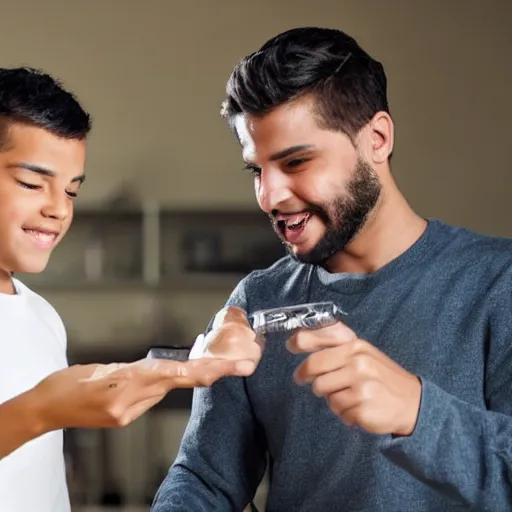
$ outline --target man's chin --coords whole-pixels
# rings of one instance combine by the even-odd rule
[[[287,246],[289,254],[297,261],[301,263],[324,266],[331,258],[335,254],[341,249],[326,243],[323,239],[315,245],[311,247],[303,247]]]
[[[316,264],[317,262],[312,260],[315,260],[314,253],[314,247],[308,249],[300,248],[293,246],[287,245],[288,252],[295,260],[301,263],[311,263]]]
[[[289,255],[299,262],[309,264],[323,264],[332,254],[324,254],[326,249],[323,242],[324,238],[320,237],[315,243],[310,241],[304,242],[299,245],[290,244],[281,233],[278,233],[279,238],[285,247]]]

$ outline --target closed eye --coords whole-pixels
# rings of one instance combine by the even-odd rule
[[[37,190],[41,188],[41,186],[39,185],[30,184],[22,181],[17,180],[17,182],[21,187],[32,190]]]
[[[18,180],[16,180],[19,186],[26,189],[33,190],[39,190],[42,188],[41,185],[37,185],[28,183]],[[71,198],[76,198],[78,194],[75,192],[70,191],[66,191],[66,194]]]
[[[291,168],[295,168],[309,161],[311,159],[305,158],[297,158],[291,160],[286,163],[286,167]]]

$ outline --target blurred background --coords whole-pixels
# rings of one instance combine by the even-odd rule
[[[18,0],[1,5],[0,66],[31,65],[53,73],[74,91],[96,120],[89,145],[87,179],[77,204],[76,222],[66,240],[56,251],[47,273],[24,280],[53,304],[67,323],[70,363],[128,361],[145,356],[151,345],[189,345],[223,304],[240,278],[254,268],[266,267],[282,254],[282,249],[254,200],[251,177],[243,172],[239,147],[218,114],[228,76],[236,62],[279,32],[295,26],[318,25],[343,29],[356,38],[369,53],[384,63],[388,75],[390,107],[397,127],[393,167],[399,185],[419,213],[495,235],[512,236],[511,173],[512,3],[508,0],[314,0],[237,1],[109,0]],[[121,510],[133,512],[147,510],[157,488],[174,459],[189,415],[191,392],[173,391],[162,403],[125,430],[67,430],[66,451],[73,512]],[[261,506],[266,491],[263,481],[256,502]]]

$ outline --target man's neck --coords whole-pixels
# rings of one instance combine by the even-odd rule
[[[334,273],[342,272],[368,274],[378,270],[408,250],[423,234],[427,225],[427,221],[414,212],[400,192],[396,189],[392,189],[387,197],[383,197],[382,200],[368,220],[366,224],[353,241],[343,250],[332,257],[325,266],[328,271]]]

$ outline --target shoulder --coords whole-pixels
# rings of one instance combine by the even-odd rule
[[[466,228],[452,226],[440,223],[441,227],[445,232],[446,242],[444,253],[452,259],[460,264],[471,265],[477,265],[486,269],[487,273],[502,273],[512,268],[512,239],[482,234]]]
[[[430,270],[435,272],[437,284],[446,281],[453,290],[457,289],[456,284],[462,285],[461,289],[466,297],[470,296],[479,297],[486,301],[494,313],[506,311],[508,316],[512,306],[512,239],[501,237],[485,235],[468,229],[444,225],[445,237],[441,239],[441,249],[431,261]]]
[[[17,279],[13,279],[16,290],[20,293],[25,295],[25,299],[27,304],[27,308],[30,313],[38,317],[38,319],[46,324],[55,334],[64,346],[65,348],[67,344],[67,338],[64,323],[54,307],[44,298]]]

